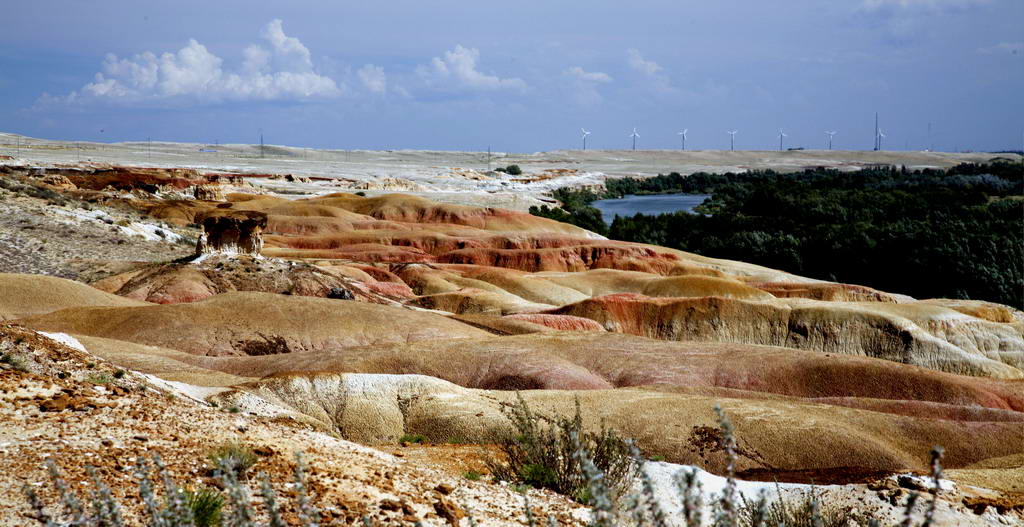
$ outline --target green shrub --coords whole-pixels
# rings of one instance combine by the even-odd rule
[[[197,489],[190,489],[185,491],[185,504],[191,511],[196,527],[217,527],[221,526],[222,512],[225,503],[225,499],[221,492],[214,488],[204,486]]]
[[[505,172],[510,175],[519,175],[523,174],[521,169],[518,165],[514,164],[505,168]]]
[[[516,403],[502,409],[514,428],[514,434],[495,436],[494,441],[502,452],[503,459],[486,459],[488,467],[496,479],[555,491],[582,503],[589,503],[591,498],[587,491],[587,478],[580,459],[575,453],[582,450],[603,474],[603,478],[613,496],[620,495],[639,468],[630,453],[630,444],[610,429],[602,427],[600,432],[584,431],[578,399],[574,416],[549,418],[534,413],[518,392]]]
[[[419,434],[405,434],[399,438],[398,442],[400,443],[421,444],[429,442],[428,441],[425,435]]]
[[[228,471],[237,478],[245,479],[248,470],[256,464],[257,458],[256,454],[249,447],[237,442],[228,442],[212,450],[208,455],[208,459],[215,470]]]
[[[101,372],[90,374],[86,379],[86,381],[92,383],[92,384],[103,385],[112,383],[114,379],[111,375],[105,372]]]
[[[468,471],[463,474],[466,480],[475,481],[479,481],[482,476],[479,472],[473,471]]]
[[[25,372],[29,372],[29,362],[22,354],[10,353],[4,353],[0,358],[0,363],[4,363],[9,365],[16,371]]]

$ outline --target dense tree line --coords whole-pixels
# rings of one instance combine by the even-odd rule
[[[938,297],[984,299],[1024,308],[1024,170],[1019,163],[997,162],[984,165],[964,164],[948,170],[910,171],[893,167],[867,169],[852,173],[822,169],[786,174],[764,171],[718,175],[701,173],[683,177],[676,173],[645,179],[628,178],[608,180],[606,195],[565,190],[555,197],[569,199],[569,208],[549,210],[547,216],[607,234],[614,239],[663,245],[713,257],[741,260],[816,278],[864,285],[923,298]],[[592,227],[602,216],[588,204],[595,199],[629,194],[666,192],[701,193],[713,195],[692,214],[682,212],[652,216],[617,217],[607,231]]]

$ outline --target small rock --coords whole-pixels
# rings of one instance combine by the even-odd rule
[[[402,509],[402,505],[399,501],[391,499],[382,499],[379,506],[381,510],[397,511]]]
[[[454,489],[452,486],[446,483],[441,483],[436,486],[434,490],[444,495],[448,495],[452,493]]]
[[[134,435],[132,438],[135,440],[142,442],[146,442],[149,440],[148,436],[139,434],[140,435]]]
[[[451,527],[459,527],[459,522],[465,515],[464,511],[457,505],[447,498],[443,497],[433,503],[434,509],[440,517],[444,518],[448,522]]]

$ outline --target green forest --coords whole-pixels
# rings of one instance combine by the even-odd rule
[[[714,257],[745,261],[810,277],[867,286],[921,298],[954,298],[988,300],[1024,309],[1024,167],[1019,163],[996,161],[990,164],[963,164],[947,170],[907,170],[895,167],[870,168],[851,173],[821,168],[792,173],[765,171],[719,174],[698,173],[686,176],[675,173],[648,178],[608,179],[604,194],[561,188],[553,194],[563,204],[561,208],[532,207],[530,213],[572,223],[615,239],[660,245]],[[609,227],[591,204],[593,200],[651,193],[699,193],[713,196],[696,208],[697,215],[683,212],[650,216],[617,217]]]

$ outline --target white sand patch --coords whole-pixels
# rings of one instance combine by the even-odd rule
[[[105,212],[100,210],[66,209],[56,207],[51,209],[55,213],[80,221],[97,221],[105,223],[127,235],[140,236],[149,241],[164,241],[175,242],[181,239],[181,236],[161,226],[145,222],[133,221],[125,225],[115,223],[113,218]]]
[[[154,375],[132,371],[137,374],[146,379],[149,384],[188,399],[207,405],[206,397],[219,393],[226,389],[218,387],[204,387],[176,381],[172,381],[163,379]]]
[[[41,331],[37,333],[71,348],[75,349],[82,352],[88,352],[78,339],[65,333],[53,332],[43,332]]]

